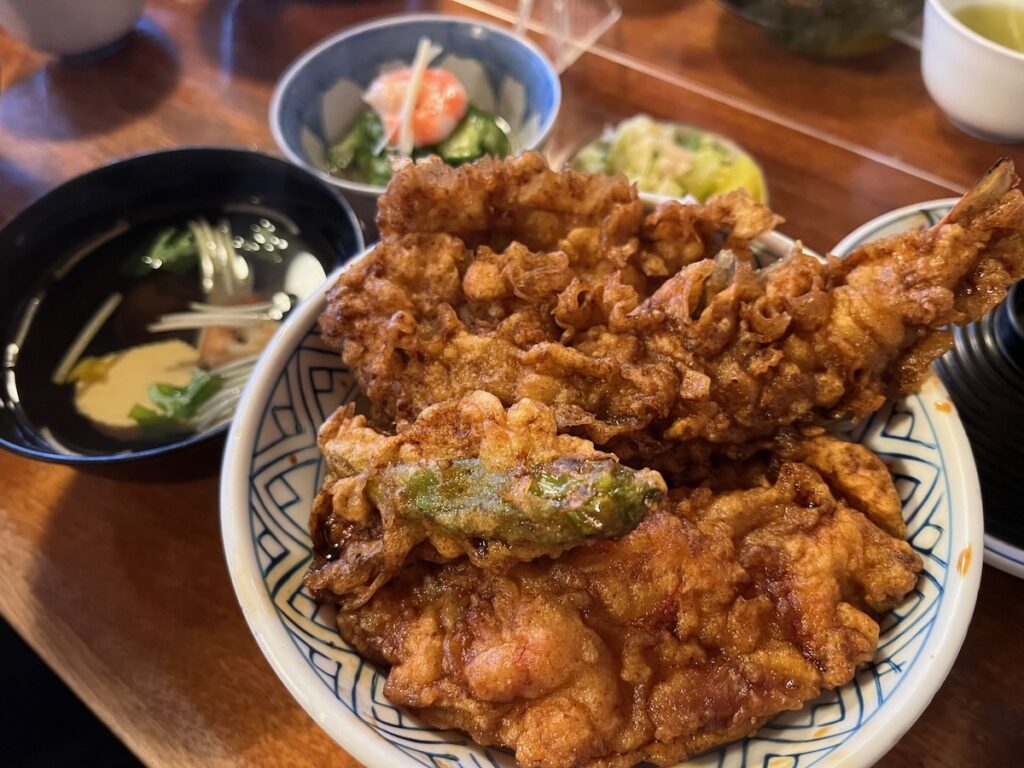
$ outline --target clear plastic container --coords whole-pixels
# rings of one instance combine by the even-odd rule
[[[616,0],[457,0],[462,4],[515,25],[521,35],[529,32],[549,57],[559,74],[568,68],[621,18],[622,12]]]

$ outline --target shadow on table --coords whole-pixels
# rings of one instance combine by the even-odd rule
[[[77,62],[52,59],[23,79],[8,85],[0,98],[0,121],[4,128],[20,136],[58,141],[75,139],[114,129],[154,110],[173,89],[179,78],[179,65],[174,45],[158,26],[145,18],[121,47],[104,58]]]
[[[361,20],[384,14],[416,9],[417,2],[361,2],[355,0],[229,0],[209,0],[198,18],[198,37],[205,54],[217,64],[220,71],[266,81],[275,81],[290,63],[316,42],[346,27],[358,24]]]
[[[54,652],[71,666],[70,680],[79,679],[74,664],[93,658],[90,696],[116,700],[122,727],[134,734],[144,759],[152,763],[203,765],[237,760],[241,754],[257,754],[269,744],[285,743],[303,757],[296,765],[336,763],[338,752],[287,694],[261,655],[243,619],[227,573],[218,520],[217,482],[210,478],[156,484],[77,471],[66,486],[39,541],[28,586],[46,615],[32,617],[42,625],[55,620],[69,628],[56,636],[64,638]],[[42,627],[36,635],[53,638],[56,630]]]
[[[0,178],[3,182],[0,186],[0,210],[6,213],[0,213],[0,227],[2,227],[22,209],[41,196],[50,188],[51,183],[30,172],[26,167],[11,156],[5,157],[0,153]]]
[[[758,26],[727,11],[719,16],[714,43],[714,47],[722,64],[732,75],[745,82],[753,90],[782,102],[791,101],[797,93],[807,94],[806,84],[799,81],[799,70],[815,69],[815,83],[829,83],[831,74],[855,69],[874,77],[887,72],[905,71],[907,57],[916,57],[917,53],[901,44],[895,43],[875,53],[849,58],[815,58],[798,54],[770,41]],[[843,99],[848,114],[855,114],[858,108],[856,91],[848,88],[834,88],[832,96]],[[827,97],[827,92],[819,95]]]
[[[701,0],[618,0],[619,5],[623,12],[623,16],[655,16],[673,12],[684,6]]]
[[[0,720],[0,739],[3,743],[6,764],[26,768],[47,768],[72,765],[76,768],[142,768],[141,764],[62,683],[33,652],[5,621],[0,620],[0,655],[4,662],[0,669],[0,686],[7,702],[45,702],[45,706],[9,706]],[[59,733],[61,738],[53,738],[54,733]]]
[[[198,443],[167,454],[140,461],[120,463],[85,465],[78,472],[103,480],[141,484],[156,484],[181,483],[201,479],[214,480],[219,476],[226,435],[220,434]]]

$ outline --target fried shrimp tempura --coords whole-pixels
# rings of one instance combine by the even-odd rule
[[[409,428],[394,436],[380,434],[349,406],[336,411],[322,427],[318,441],[327,461],[327,475],[309,519],[315,554],[305,580],[312,593],[357,608],[413,558],[444,562],[464,555],[481,568],[503,567],[512,562],[556,555],[570,548],[628,532],[666,492],[666,485],[656,471],[623,467],[614,456],[596,451],[588,440],[557,434],[553,413],[542,404],[524,400],[506,411],[493,395],[476,391],[463,399],[427,408]]]
[[[669,202],[646,217],[626,179],[548,170],[538,155],[487,161],[454,169],[432,161],[403,167],[381,200],[381,243],[336,283],[320,321],[325,340],[339,350],[369,398],[390,418],[408,421],[428,406],[478,389],[493,393],[507,406],[526,397],[552,406],[560,429],[574,430],[632,462],[650,461],[671,451],[676,467],[703,466],[711,450],[740,455],[749,444],[790,425],[866,416],[887,398],[913,390],[931,362],[950,346],[945,324],[977,320],[1003,297],[1006,287],[1024,275],[1024,203],[1011,162],[1000,162],[939,225],[866,245],[846,259],[821,261],[796,250],[778,263],[760,270],[751,256],[751,242],[779,221],[739,191],[697,206]]]
[[[479,743],[508,746],[524,768],[627,767],[646,760],[663,766],[752,732],[778,712],[798,708],[823,690],[842,685],[875,653],[879,630],[876,616],[894,607],[913,586],[922,563],[905,542],[879,527],[858,506],[872,501],[871,493],[843,488],[802,461],[787,461],[728,490],[706,486],[675,494],[676,502],[662,504],[621,541],[606,540],[503,570],[481,570],[465,559],[438,566],[421,560],[404,568],[362,607],[338,613],[338,626],[344,638],[370,659],[391,667],[384,691],[391,702],[412,708],[430,725],[465,730]],[[863,448],[823,437],[792,449],[835,467],[847,450],[872,480],[896,494],[884,465]],[[709,478],[729,488],[733,477]]]

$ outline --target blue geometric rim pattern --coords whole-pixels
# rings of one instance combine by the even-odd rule
[[[323,474],[316,438],[317,428],[337,406],[358,396],[352,376],[312,330],[290,356],[261,411],[248,475],[251,539],[266,593],[298,653],[338,703],[394,747],[394,765],[455,766],[513,766],[510,754],[476,746],[465,735],[427,728],[412,715],[390,704],[382,693],[384,677],[343,642],[334,628],[332,611],[318,607],[301,584],[310,555],[307,515]],[[917,395],[887,406],[850,435],[879,454],[893,472],[902,501],[911,543],[926,565],[915,590],[883,622],[877,657],[850,684],[825,694],[799,711],[780,715],[753,736],[722,747],[685,763],[689,766],[729,768],[806,768],[821,764],[838,749],[863,745],[855,736],[876,718],[893,717],[900,707],[896,694],[913,678],[915,685],[927,677],[935,648],[926,647],[943,605],[954,540],[963,541],[964,531],[955,531],[947,467],[925,399]]]

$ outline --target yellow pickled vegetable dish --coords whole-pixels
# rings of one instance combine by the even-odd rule
[[[581,150],[572,161],[573,168],[590,172],[611,174],[622,173],[637,185],[640,191],[675,197],[690,195],[702,201],[712,195],[743,188],[756,200],[764,202],[767,196],[763,174],[751,156],[723,137],[680,124],[656,121],[644,114],[624,121]]]

